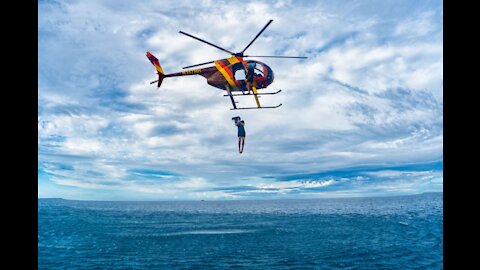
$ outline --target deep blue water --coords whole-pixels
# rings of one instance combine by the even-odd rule
[[[179,202],[105,202],[38,199],[38,269],[254,269],[443,269],[443,193],[429,193],[420,195],[396,197],[259,201],[201,201]]]

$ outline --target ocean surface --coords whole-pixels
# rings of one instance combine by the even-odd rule
[[[138,202],[108,202],[38,199],[38,269],[443,269],[443,193],[428,193],[419,195],[393,197],[289,200],[241,201]]]

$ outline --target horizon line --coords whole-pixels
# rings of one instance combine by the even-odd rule
[[[339,197],[331,197],[311,198],[274,198],[270,199],[266,198],[260,199],[257,198],[253,199],[249,198],[241,199],[218,199],[220,200],[212,199],[183,199],[175,200],[171,199],[165,200],[100,200],[78,199],[69,199],[58,197],[37,197],[37,200],[57,200],[74,201],[97,202],[198,202],[207,201],[211,202],[234,201],[267,201],[290,200],[305,200],[328,199],[344,199],[367,198],[375,198],[398,197],[415,196],[434,193],[443,193],[443,191],[427,191],[425,192],[410,194],[383,195],[365,196]]]

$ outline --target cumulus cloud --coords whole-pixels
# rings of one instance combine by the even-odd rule
[[[428,1],[419,6],[415,1],[308,2],[278,1],[257,2],[169,1],[136,4],[129,1],[106,1],[39,1],[38,141],[39,149],[39,195],[77,198],[218,199],[258,198],[280,196],[288,197],[370,195],[396,193],[395,189],[410,193],[441,189],[442,169],[435,165],[443,158],[443,56],[442,1]],[[261,97],[263,105],[283,103],[282,107],[272,110],[230,111],[231,101],[223,96],[224,92],[208,85],[202,76],[167,78],[159,89],[148,83],[155,79],[155,72],[144,53],[150,51],[156,55],[167,73],[178,71],[184,66],[227,57],[223,52],[178,33],[182,30],[232,51],[241,51],[270,18],[275,20],[247,51],[251,55],[307,55],[309,60],[260,59],[274,69],[275,79],[269,90],[283,89],[279,95]],[[284,180],[294,176],[339,171],[349,174],[349,168],[364,166],[383,172],[326,178],[307,177]],[[236,129],[230,118],[237,115],[245,119],[247,135],[244,154],[238,155]],[[394,180],[388,167],[411,164],[435,164],[429,169],[398,170]],[[239,106],[256,106],[252,98],[238,97]],[[242,16],[232,10],[245,10]]]

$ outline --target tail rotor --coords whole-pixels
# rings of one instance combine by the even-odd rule
[[[159,77],[158,76],[158,80],[150,82],[150,84],[157,83],[157,85],[158,89],[161,85],[165,76],[165,74],[161,66],[159,61],[154,55],[147,51],[146,54],[147,57],[155,68]]]

